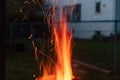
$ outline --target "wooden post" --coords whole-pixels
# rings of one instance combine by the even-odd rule
[[[114,33],[114,58],[113,69],[116,70],[117,68],[117,20],[115,20],[115,24]]]

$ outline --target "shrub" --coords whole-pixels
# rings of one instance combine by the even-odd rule
[[[92,36],[92,40],[98,41],[102,41],[100,40],[105,36],[102,35],[100,31],[95,31],[94,35]]]

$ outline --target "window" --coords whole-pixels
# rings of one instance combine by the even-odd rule
[[[96,2],[96,13],[100,13],[101,11],[101,2]]]
[[[72,6],[66,6],[63,8],[63,12],[66,17],[67,17],[67,21],[69,21],[71,16],[71,14]]]
[[[71,19],[73,21],[79,21],[80,19],[80,5],[75,5],[74,9],[73,7]]]
[[[65,6],[63,9],[64,15],[66,15],[67,16],[67,20],[71,22],[76,22],[80,21],[80,16],[81,18],[80,14],[81,10],[81,5],[79,4],[75,4],[77,5]]]

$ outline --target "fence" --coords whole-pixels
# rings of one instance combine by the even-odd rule
[[[120,21],[118,20],[104,20],[100,21],[83,21],[74,23],[70,23],[68,24],[73,25],[73,29],[74,31],[73,36],[79,38],[83,39],[98,40],[103,42],[107,42],[111,41],[109,42],[113,43],[113,45],[109,45],[109,46],[113,46],[113,48],[109,50],[114,54],[112,55],[110,55],[114,57],[112,58],[114,59],[110,58],[114,61],[110,61],[113,62],[110,64],[112,64],[111,66],[114,70],[118,67],[116,66],[120,66],[117,64],[120,64],[118,58],[119,54],[120,54],[118,50],[120,47],[120,46],[118,46],[120,38]],[[91,42],[94,43],[90,45],[93,46],[94,46],[93,44],[95,43]],[[101,45],[104,46],[105,46],[105,44]],[[105,51],[107,50],[102,49]],[[98,48],[100,48],[99,46]],[[89,53],[88,51],[87,53]],[[101,53],[103,53],[102,51]],[[111,51],[112,50],[114,51]],[[92,57],[91,58],[92,60]]]
[[[69,26],[73,28],[73,38],[74,36],[76,43],[77,46],[76,46],[74,51],[72,52],[75,53],[73,56],[80,55],[74,58],[76,58],[87,63],[93,64],[97,66],[99,66],[105,68],[116,70],[116,69],[120,69],[120,51],[120,21],[113,21],[107,20],[105,21],[89,21],[73,22],[69,22],[68,25]],[[16,33],[17,35],[15,36],[24,36],[25,34],[29,34],[31,33],[35,35],[43,33],[44,31],[48,31],[47,28],[47,26],[42,23],[8,23],[7,26],[9,27],[9,31],[10,35],[9,34],[10,40],[10,44],[12,47],[13,43],[13,35],[14,37]],[[44,26],[46,27],[46,28],[41,27]],[[79,38],[80,39],[77,39],[75,38]]]

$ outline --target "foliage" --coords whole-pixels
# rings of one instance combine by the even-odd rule
[[[120,31],[117,35],[118,40],[120,41]]]
[[[17,14],[18,16],[19,10],[19,9],[22,5],[23,1],[15,0],[6,0],[6,17],[7,21],[11,21],[12,19],[12,22],[15,18]]]
[[[34,17],[38,18],[36,16],[37,12],[43,10],[41,9],[44,5],[44,4],[43,0],[6,0],[6,18],[8,22],[9,22],[13,21],[11,22],[18,20],[24,20],[24,19],[28,21],[28,20],[31,21],[29,20],[36,18]]]
[[[92,35],[92,40],[99,41],[104,37],[102,34],[94,33],[93,37]]]

